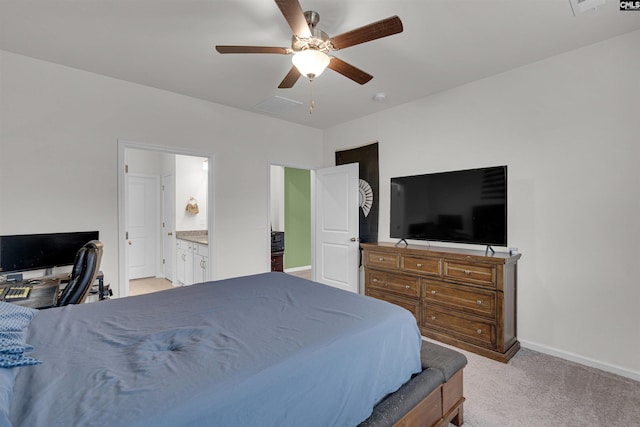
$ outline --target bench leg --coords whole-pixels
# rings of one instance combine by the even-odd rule
[[[463,404],[462,402],[458,408],[456,415],[452,418],[450,422],[459,427],[463,425],[464,421],[463,412]]]

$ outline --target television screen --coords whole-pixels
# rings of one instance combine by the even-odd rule
[[[72,265],[79,249],[86,243],[99,238],[99,231],[91,231],[87,232],[80,232],[0,236],[0,274],[41,269],[47,269],[60,266]]]
[[[485,168],[391,178],[390,238],[412,239],[503,246],[507,246],[507,166]]]

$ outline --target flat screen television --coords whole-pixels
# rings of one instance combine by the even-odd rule
[[[390,215],[390,237],[394,238],[502,246],[507,246],[507,165],[474,169],[391,178]]]
[[[86,232],[75,232],[40,234],[12,235],[0,236],[0,274],[43,269],[51,269],[55,267],[73,265],[77,251],[87,242],[99,239],[99,231],[88,231]]]

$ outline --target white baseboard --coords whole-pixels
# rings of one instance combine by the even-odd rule
[[[290,272],[294,272],[307,270],[311,269],[311,265],[306,265],[308,266],[302,266],[290,268],[285,269],[284,272],[288,273]]]
[[[622,376],[636,381],[640,381],[640,371],[633,370],[580,355],[524,340],[519,340],[522,347],[564,359],[570,361],[601,370]]]

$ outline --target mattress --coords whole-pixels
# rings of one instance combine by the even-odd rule
[[[14,426],[71,426],[98,425],[121,426],[151,425],[156,426],[355,426],[370,415],[374,405],[421,370],[420,354],[421,338],[414,318],[409,312],[395,305],[281,273],[267,273],[200,284],[146,295],[44,310],[37,313],[29,326],[26,342],[35,348],[30,355],[44,363],[18,368],[9,413]]]

